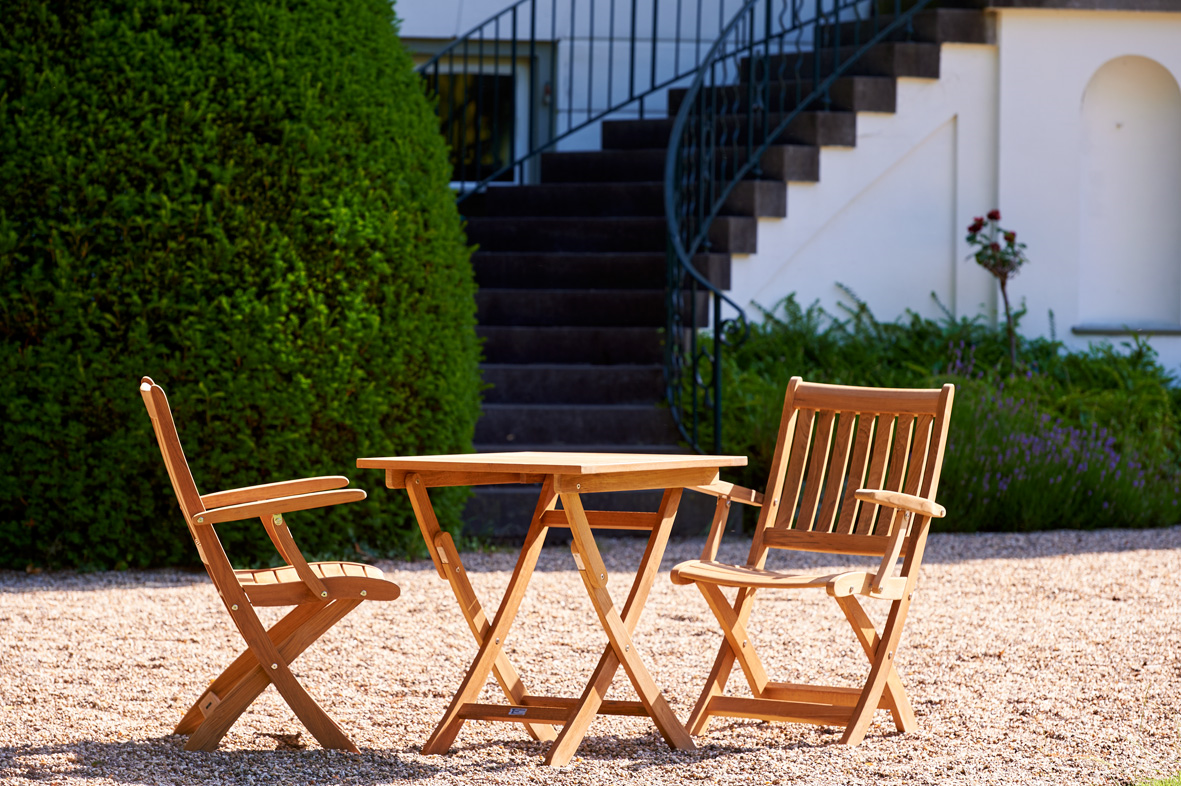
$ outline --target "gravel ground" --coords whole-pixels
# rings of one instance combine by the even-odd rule
[[[397,602],[364,604],[295,664],[300,679],[363,751],[356,755],[322,750],[271,688],[246,712],[215,753],[185,753],[172,725],[240,646],[205,574],[175,571],[33,575],[0,572],[0,782],[159,784],[201,783],[525,783],[544,778],[555,783],[992,784],[1119,784],[1181,772],[1181,528],[1148,531],[1051,532],[1026,535],[933,536],[897,664],[919,717],[919,731],[899,736],[882,710],[861,747],[842,747],[833,728],[716,719],[692,752],[670,752],[647,719],[598,717],[569,768],[553,771],[539,767],[542,749],[513,724],[468,723],[446,757],[419,753],[476,650],[451,594],[427,562],[382,564],[404,592]],[[606,643],[565,547],[547,547],[507,648],[531,692],[576,696]],[[865,661],[835,603],[818,592],[761,595],[752,631],[773,679],[854,684],[866,674]],[[701,540],[671,542],[635,639],[645,660],[679,717],[687,717],[720,640],[713,618],[696,589],[671,585],[666,570],[700,552]],[[486,553],[464,557],[485,606],[497,603],[516,554]],[[638,538],[601,542],[619,602],[643,547]],[[835,559],[782,554],[776,566],[841,566]],[[740,562],[746,557],[741,537],[729,537],[720,558]],[[609,696],[635,698],[621,670]],[[485,700],[501,699],[493,681]]]

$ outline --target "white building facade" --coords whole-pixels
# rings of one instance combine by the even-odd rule
[[[1025,335],[1052,335],[1072,347],[1144,336],[1172,372],[1181,372],[1181,0],[997,0],[986,11],[992,33],[988,44],[943,44],[939,80],[899,78],[895,114],[858,113],[856,147],[822,147],[819,183],[787,183],[787,218],[760,218],[756,253],[733,257],[731,298],[769,308],[792,292],[803,305],[816,301],[834,314],[845,297],[837,284],[848,286],[884,321],[911,311],[937,318],[947,309],[957,316],[997,315],[999,295],[994,280],[971,260],[965,230],[975,217],[999,208],[1001,223],[1027,244],[1028,265],[1009,284],[1010,299],[1028,309],[1020,328]],[[399,0],[396,9],[410,45],[446,41],[502,9],[498,0]],[[573,117],[612,97],[580,93],[570,73],[559,68],[553,89],[554,111]],[[599,44],[562,39],[560,19],[550,45],[557,62],[578,63]],[[564,149],[597,147],[597,127],[593,126],[561,143]],[[665,69],[678,47],[657,45],[654,62]],[[597,56],[600,69],[609,59],[605,51]],[[682,44],[680,58],[696,56]]]

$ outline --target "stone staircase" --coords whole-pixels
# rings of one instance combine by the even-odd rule
[[[663,207],[663,173],[668,137],[685,90],[671,90],[668,118],[603,122],[600,151],[543,153],[539,185],[494,186],[460,204],[470,242],[480,247],[472,258],[478,287],[478,332],[484,343],[485,405],[475,436],[476,451],[524,450],[677,452],[686,450],[662,398],[666,222]],[[879,43],[831,87],[831,105],[801,112],[763,158],[760,177],[740,184],[711,228],[711,251],[694,259],[698,269],[717,287],[728,289],[731,254],[756,251],[758,218],[787,216],[786,183],[819,180],[821,147],[856,145],[857,112],[895,112],[896,79],[903,77],[937,79],[942,42],[987,43],[985,14],[972,8],[936,8],[917,15],[912,39]],[[534,488],[485,487],[478,489],[465,514],[470,533],[494,537],[520,537],[537,498]],[[794,55],[773,61],[770,73],[794,73]],[[629,507],[635,498],[595,500],[600,508]],[[795,106],[786,101],[769,107],[772,122]],[[842,40],[851,40],[855,32],[853,23],[842,25]],[[784,84],[783,96],[797,95],[795,82]],[[707,526],[709,514],[691,516]],[[807,95],[812,85],[805,81],[799,95]]]

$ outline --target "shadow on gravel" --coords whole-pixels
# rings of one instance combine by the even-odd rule
[[[644,734],[621,736],[611,734],[601,735],[588,734],[581,742],[570,765],[559,770],[575,768],[587,762],[600,761],[615,767],[621,766],[628,771],[639,772],[651,767],[667,767],[671,765],[690,765],[704,761],[721,763],[730,757],[758,752],[759,748],[733,745],[724,746],[697,741],[699,746],[693,751],[673,751],[655,730]],[[451,750],[471,753],[486,750],[509,751],[526,760],[523,766],[521,762],[489,761],[482,765],[465,762],[465,769],[489,773],[509,772],[524,766],[528,768],[541,765],[549,744],[526,740],[498,741],[456,745]]]
[[[222,783],[282,783],[307,786],[316,782],[359,786],[383,782],[411,782],[432,777],[440,773],[440,768],[402,760],[398,751],[368,750],[358,754],[320,749],[307,750],[273,749],[242,751],[186,752],[182,747],[185,737],[167,736],[140,741],[116,742],[82,741],[62,744],[0,747],[0,782],[15,783],[20,779],[48,784],[65,779],[75,782],[97,781],[154,786],[168,784]]]

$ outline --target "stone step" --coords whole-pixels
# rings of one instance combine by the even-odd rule
[[[986,15],[977,9],[965,8],[929,8],[917,13],[909,24],[904,24],[889,34],[886,40],[894,42],[951,43],[987,44],[993,42],[994,35]],[[819,30],[819,46],[824,47],[836,44],[856,46],[871,39],[896,18],[891,14],[882,14],[865,19],[845,21],[838,25],[824,25]]]
[[[653,289],[666,287],[666,254],[662,252],[612,252],[590,253],[536,252],[496,252],[478,251],[471,257],[478,287],[485,288],[544,289],[548,288],[571,289],[582,287],[596,289]],[[695,255],[695,268],[716,287],[727,290],[730,285],[730,258],[728,254],[711,253]]]
[[[726,86],[704,89],[701,94],[702,100],[726,106],[730,112],[749,112],[753,100],[759,111],[777,113],[791,112],[813,93],[814,81],[806,78],[792,79],[793,74],[784,69],[783,73],[771,71],[768,77],[761,68],[756,73],[757,90],[751,90],[749,82]],[[851,76],[836,79],[828,89],[829,105],[825,106],[820,99],[814,99],[809,106],[815,110],[862,111],[892,113],[896,110],[896,78],[880,76]],[[669,113],[674,116],[680,109],[688,88],[671,89],[668,96]]]
[[[663,363],[662,330],[648,327],[553,327],[477,326],[477,334],[482,339],[485,361],[491,363],[568,363],[606,365],[615,364],[646,364]]]
[[[524,364],[484,364],[481,368],[483,381],[490,386],[484,393],[484,401],[489,404],[655,404],[664,397],[664,370],[661,364],[632,365],[619,363],[608,368],[587,364],[528,363]]]
[[[476,426],[474,441],[483,444],[511,445],[518,442],[547,445],[560,450],[564,445],[593,444],[617,445],[621,450],[630,445],[659,444],[675,444],[679,434],[667,408],[649,404],[499,404],[485,403],[482,415]]]
[[[516,216],[640,217],[645,216],[664,216],[664,186],[662,182],[597,183],[552,183],[511,187],[491,188],[466,200],[461,207],[465,217]],[[781,217],[787,215],[784,183],[752,179],[738,184],[723,207],[722,215]]]
[[[777,144],[819,146],[855,146],[856,134],[856,113],[837,111],[822,112],[806,111],[798,114],[775,140]],[[667,145],[675,120],[670,118],[617,121],[622,127],[611,126],[605,121],[603,130],[604,146],[611,148],[600,153],[631,153],[640,161],[647,148]],[[747,138],[749,117],[744,114],[735,114],[718,123],[718,133],[745,144]],[[760,145],[765,136],[762,128],[773,129],[787,116],[780,113],[768,113],[765,117],[761,114],[756,117],[752,137]],[[559,155],[572,156],[577,154],[568,153]],[[666,151],[660,150],[662,158]]]
[[[478,324],[485,326],[520,325],[549,326],[556,325],[579,326],[638,326],[661,327],[666,323],[666,294],[664,290],[595,289],[517,289],[479,289],[476,296]]]
[[[487,251],[522,251],[545,252],[563,251],[588,252],[663,251],[667,245],[667,224],[663,218],[652,217],[632,218],[524,217],[486,217],[468,219],[467,233],[468,241]],[[754,253],[757,249],[757,219],[737,216],[719,216],[710,227],[710,240],[714,251],[734,253]]]
[[[835,65],[847,65],[844,74],[848,76],[865,76],[921,78],[935,79],[939,78],[940,45],[935,43],[913,42],[883,42],[872,47],[856,60],[849,62],[857,52],[857,47],[841,47],[838,54],[829,49],[821,50],[817,60],[812,53],[773,55],[766,59],[767,67],[772,75],[808,79],[817,76],[824,78],[832,74]],[[740,62],[740,80],[748,81],[750,73],[750,59]]]

